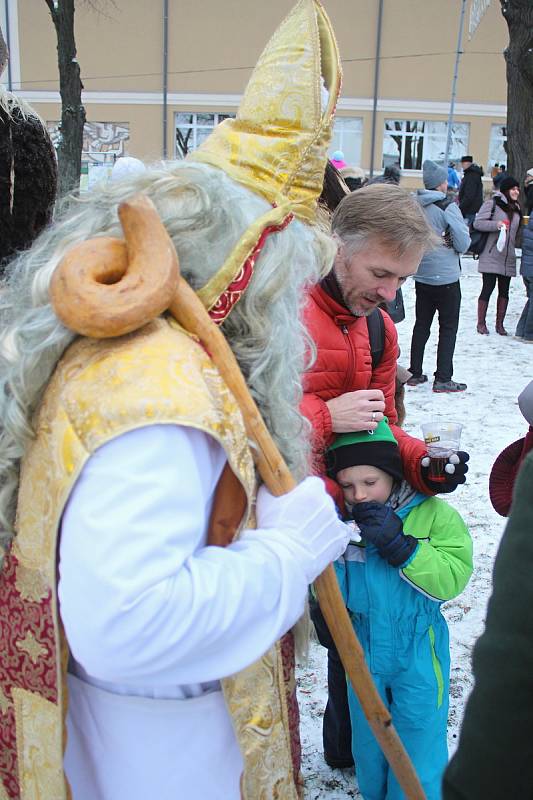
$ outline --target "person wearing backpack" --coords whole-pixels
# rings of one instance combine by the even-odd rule
[[[446,198],[448,170],[429,159],[423,162],[423,179],[425,188],[417,190],[416,198],[420,204],[428,221],[440,240],[436,247],[425,254],[414,278],[416,295],[415,318],[411,344],[411,360],[409,370],[412,374],[407,385],[415,386],[427,381],[427,377],[423,372],[423,358],[435,313],[438,313],[439,333],[436,370],[434,374],[433,391],[440,393],[465,391],[468,385],[453,380],[453,357],[458,326],[461,300],[460,277],[460,255],[468,250],[470,239],[468,228],[457,205]]]
[[[466,479],[468,454],[461,453],[457,464],[448,468],[445,482],[440,485],[431,481],[422,460],[426,454],[425,444],[397,426],[395,396],[398,342],[395,326],[389,315],[377,307],[383,302],[391,302],[408,275],[414,274],[428,245],[433,246],[438,242],[415,198],[398,186],[382,183],[362,188],[344,197],[333,212],[332,231],[338,248],[332,271],[317,285],[311,288],[304,318],[307,329],[315,345],[316,357],[304,376],[302,412],[310,422],[313,432],[312,468],[315,473],[324,477],[331,495],[342,505],[342,490],[332,478],[326,478],[325,453],[338,434],[347,431],[374,430],[386,414],[397,440],[406,478],[419,491],[429,494],[452,491]],[[319,608],[312,606],[312,616],[319,639],[328,650],[328,699],[323,728],[324,758],[331,767],[346,767],[352,764],[351,740],[344,668],[327,634]],[[383,325],[383,344],[379,358],[375,358],[372,332],[375,321]]]
[[[489,333],[486,323],[486,315],[490,297],[498,281],[498,293],[496,311],[496,332],[506,337],[507,333],[503,325],[508,305],[510,279],[516,275],[516,265],[515,244],[522,214],[518,199],[520,191],[520,183],[510,175],[501,181],[498,190],[494,192],[493,198],[483,204],[476,216],[473,225],[474,229],[489,234],[479,257],[478,271],[482,274],[482,289],[478,299],[478,313],[477,332],[485,335]],[[502,227],[506,227],[506,236],[503,246],[497,244]]]

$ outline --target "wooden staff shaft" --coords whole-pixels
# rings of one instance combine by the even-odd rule
[[[380,698],[365,661],[363,652],[345,608],[333,567],[329,565],[314,583],[319,604],[351,684],[360,702],[366,717],[396,777],[408,800],[427,800],[411,762],[392,724],[391,717]],[[177,292],[169,310],[183,328],[197,337],[205,347],[240,408],[248,436],[252,443],[253,453],[260,475],[270,492],[277,496],[287,493],[296,486],[295,481],[271,437],[247,386],[234,355],[220,329],[210,318],[202,303],[187,282],[180,278]]]

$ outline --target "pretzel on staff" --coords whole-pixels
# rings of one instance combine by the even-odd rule
[[[103,338],[120,336],[141,327],[168,309],[183,328],[199,338],[239,405],[248,435],[255,444],[253,454],[260,475],[269,490],[278,497],[294,488],[295,482],[271,437],[251,396],[233,353],[219,327],[213,323],[197,294],[180,275],[176,252],[152,202],[145,196],[139,195],[119,207],[119,215],[126,241],[108,237],[90,240],[75,247],[67,253],[55,271],[51,281],[50,294],[55,313],[68,328],[85,336]],[[371,727],[408,800],[425,800],[425,796],[412,764],[392,724],[392,720],[377,691],[365,661],[362,649],[348,616],[331,564],[315,581],[317,598],[350,681]]]

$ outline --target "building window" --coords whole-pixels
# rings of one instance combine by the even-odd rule
[[[128,122],[86,122],[84,126],[82,152],[82,159],[80,183],[80,190],[86,190],[92,187],[95,183],[103,178],[108,178],[116,159],[127,154],[126,147],[130,135]],[[60,125],[59,121],[48,121],[47,127],[54,145],[57,149],[61,136]]]
[[[346,163],[351,166],[360,166],[361,158],[363,123],[362,118],[356,117],[336,117],[334,121],[334,127],[331,145],[330,146],[330,154],[338,150],[343,152]]]
[[[403,169],[421,170],[424,159],[430,159],[437,162],[443,162],[446,149],[448,122],[416,120],[385,120],[382,167],[397,163]],[[456,162],[468,151],[469,123],[455,123],[452,127],[451,149],[449,159]]]
[[[188,153],[197,149],[219,123],[226,119],[235,117],[235,114],[223,113],[186,113],[180,112],[175,114],[175,158],[184,158]]]
[[[500,165],[506,165],[508,160],[507,149],[507,128],[506,124],[493,124],[491,127],[489,147],[489,167],[491,168],[497,164]]]

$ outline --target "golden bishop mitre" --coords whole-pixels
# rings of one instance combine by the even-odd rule
[[[221,123],[200,147],[188,156],[188,160],[201,161],[222,169],[234,180],[266,198],[273,205],[289,204],[295,215],[307,222],[314,222],[318,198],[322,190],[328,148],[331,138],[334,113],[340,89],[341,71],[339,54],[331,24],[319,0],[300,0],[273,35],[262,54],[251,76],[235,119],[228,119]]]

